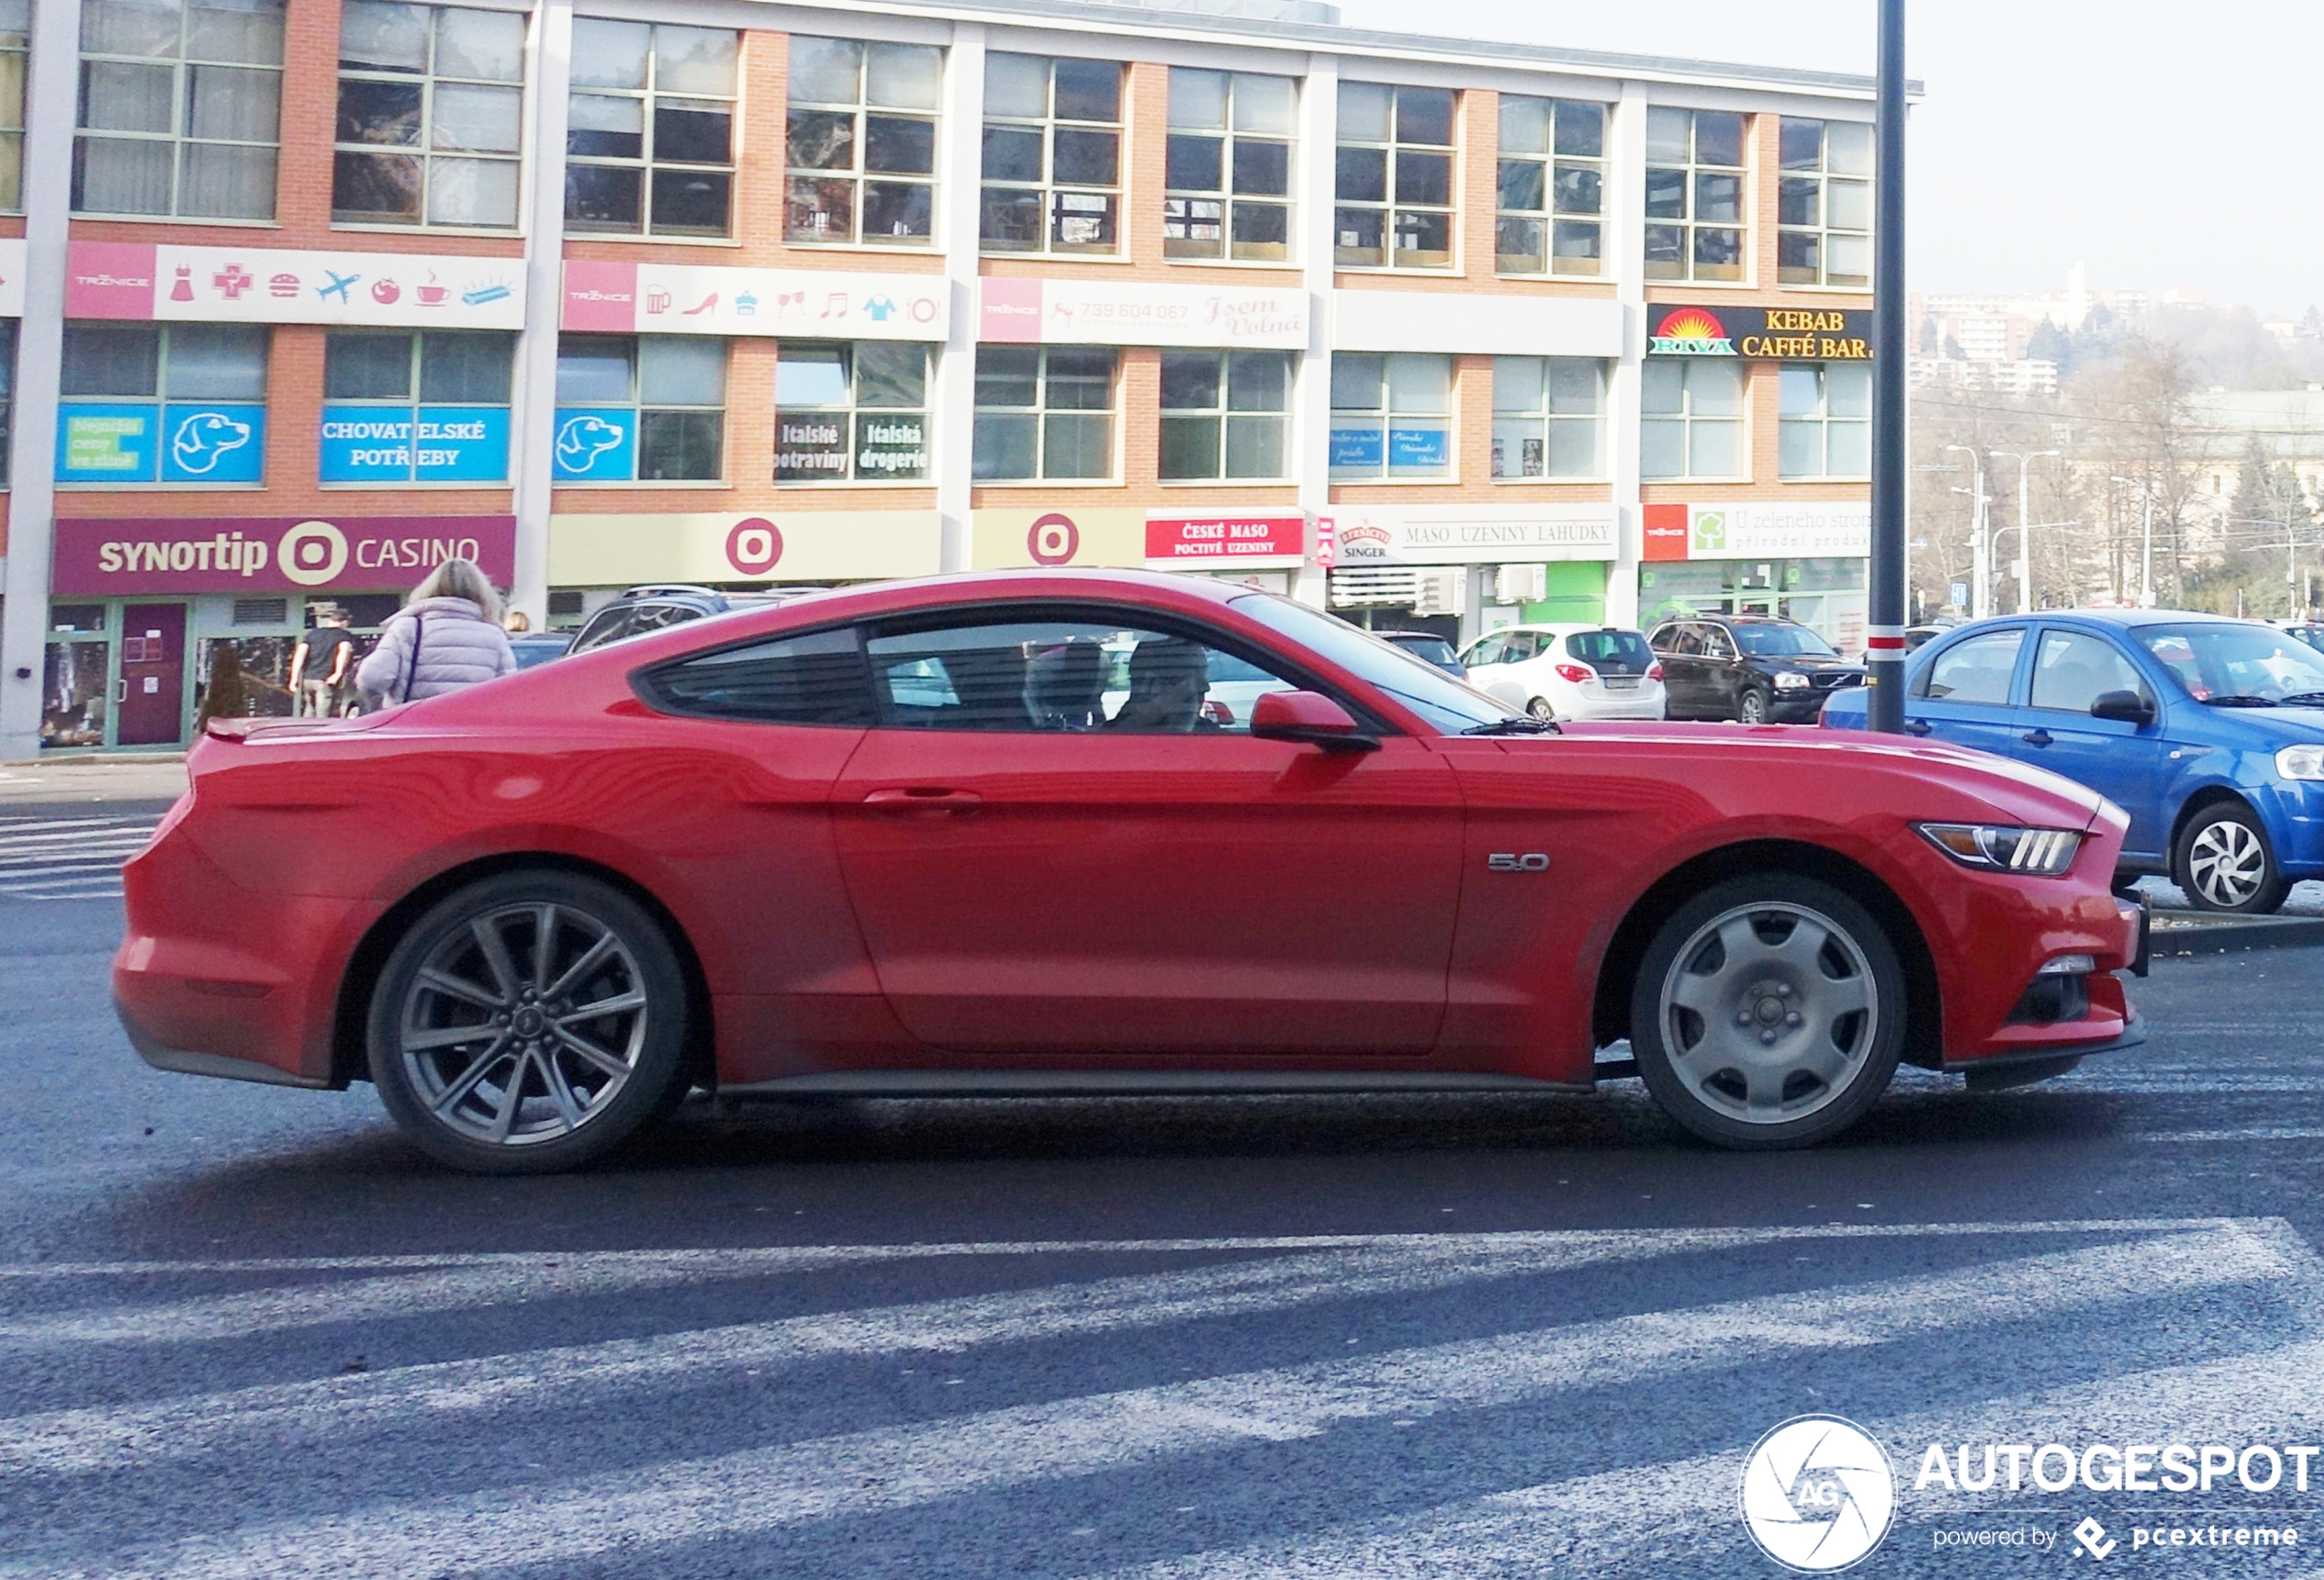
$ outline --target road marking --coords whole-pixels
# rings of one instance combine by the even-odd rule
[[[744,1538],[1053,1482],[1083,1486],[1105,1472],[1160,1473],[1187,1457],[1316,1437],[1369,1423],[1444,1417],[1554,1400],[1565,1392],[1798,1366],[1813,1356],[2059,1323],[2080,1355],[2117,1307],[2130,1322],[2155,1301],[2197,1310],[2232,1288],[2270,1302],[2313,1295],[2314,1258],[2281,1223],[2202,1220],[2110,1224],[2118,1242],[2022,1254],[1942,1274],[1862,1281],[998,1408],[716,1455],[431,1497],[316,1501],[325,1511],[174,1540],[132,1543],[99,1507],[77,1532],[53,1519],[38,1547],[0,1563],[0,1575],[76,1569],[199,1580],[310,1575],[422,1576],[521,1567],[574,1574],[617,1549],[631,1563],[658,1547]],[[1042,1321],[1069,1321],[1084,1287],[1067,1284],[1038,1312],[1013,1294],[751,1326],[759,1335],[830,1324],[844,1353],[890,1353],[898,1341],[934,1345],[970,1368],[985,1348],[1043,1336]],[[1495,1248],[1598,1255],[1699,1250],[1726,1233],[1730,1249],[1788,1240],[1941,1241],[1957,1226],[1925,1224],[1833,1230],[1393,1238],[1393,1250],[1419,1261],[1432,1242],[1458,1278],[1493,1277]],[[1528,1519],[1534,1568],[1544,1555],[1544,1513],[1569,1497],[1626,1489],[1627,1501],[1590,1502],[1632,1537],[1670,1527],[1656,1510],[1716,1510],[1731,1525],[1731,1474],[1708,1483],[1692,1468],[1740,1456],[1734,1453],[1498,1495],[1488,1520]],[[495,1357],[474,1409],[505,1430],[525,1431],[526,1409],[619,1413],[601,1377],[569,1378],[554,1351]],[[330,1477],[329,1453],[368,1464],[360,1426],[427,1426],[395,1400],[393,1384],[370,1424],[325,1412],[310,1424],[253,1411],[253,1444],[329,1446],[311,1474]],[[167,1451],[141,1431],[140,1407],[117,1413],[129,1436],[106,1439],[103,1410],[48,1419],[59,1446],[142,1460]],[[1235,1288],[1179,1288],[1164,1276],[1147,1287],[1114,1280],[1117,1327],[1184,1321],[1173,1295],[1201,1303]],[[2286,1376],[2315,1375],[2324,1352],[2304,1330],[2289,1344],[2237,1360],[2280,1414]],[[230,1424],[245,1394],[221,1393],[153,1408],[205,1411]],[[729,1364],[715,1329],[695,1360],[696,1386],[705,1386]],[[1437,1546],[1438,1572],[1478,1569],[1456,1528]],[[1272,1292],[1261,1269],[1248,1278],[1256,1310],[1317,1275],[1309,1266]],[[1969,1233],[2040,1234],[2024,1225],[1977,1225]],[[1396,1565],[1339,1564],[1337,1574],[1393,1573]],[[768,1360],[811,1360],[832,1349],[812,1345]],[[1238,1574],[1222,1553],[1201,1572]],[[897,1247],[825,1248],[891,1255]]]
[[[119,897],[123,891],[118,871],[124,861],[145,847],[159,820],[149,815],[48,819],[0,817],[0,897],[28,900],[59,900]]]

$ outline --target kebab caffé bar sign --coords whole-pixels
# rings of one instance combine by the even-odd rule
[[[1648,348],[1651,354],[1663,356],[1736,357],[1749,360],[1836,361],[1872,360],[1871,311],[1817,308],[1758,308],[1652,306],[1648,310],[1653,327]]]

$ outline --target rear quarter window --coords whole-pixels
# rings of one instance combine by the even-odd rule
[[[648,702],[662,711],[697,716],[759,723],[866,726],[873,720],[868,678],[856,633],[850,629],[818,632],[715,650],[662,665],[642,678],[639,687]]]

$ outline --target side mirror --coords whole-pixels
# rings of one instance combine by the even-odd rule
[[[2090,713],[2093,718],[2132,723],[2141,728],[2153,724],[2157,716],[2154,702],[2139,693],[2128,690],[2114,690],[2099,694],[2091,704]]]
[[[1329,751],[1366,751],[1379,749],[1379,738],[1363,732],[1355,719],[1336,701],[1319,693],[1303,691],[1262,693],[1253,704],[1250,734],[1255,737],[1313,745]]]

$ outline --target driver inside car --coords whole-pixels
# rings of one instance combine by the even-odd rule
[[[1138,643],[1129,658],[1129,692],[1107,728],[1168,733],[1186,733],[1218,726],[1202,713],[1209,684],[1206,650],[1198,644],[1174,639],[1148,639]]]

